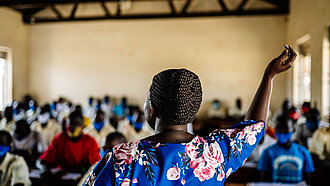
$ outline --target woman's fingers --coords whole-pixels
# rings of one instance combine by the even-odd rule
[[[289,58],[285,61],[285,65],[288,70],[292,65],[295,60],[297,55],[291,47],[290,45],[290,54]]]
[[[285,60],[288,55],[288,51],[289,52],[286,48],[279,57],[278,59],[282,62]]]
[[[290,55],[288,59],[287,58],[286,63],[292,63],[295,59],[297,55],[295,51],[291,48],[290,49]]]

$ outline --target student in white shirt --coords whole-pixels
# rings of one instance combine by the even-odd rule
[[[15,131],[13,141],[14,149],[14,153],[20,155],[22,155],[29,166],[30,167],[35,167],[35,163],[37,159],[38,159],[40,155],[47,147],[46,141],[45,140],[43,136],[38,132],[31,130],[29,125],[27,124],[26,120],[20,120],[16,122],[15,127]]]
[[[50,143],[56,135],[62,132],[62,130],[61,125],[57,123],[55,119],[51,118],[50,111],[50,106],[47,104],[46,103],[41,109],[40,113],[37,118],[37,121],[33,122],[31,125],[31,129],[35,131],[39,132],[42,134],[46,141],[47,145],[51,144]]]
[[[0,130],[5,130],[9,132],[11,134],[13,134],[14,130],[15,121],[13,117],[13,111],[12,106],[7,106],[4,111],[4,117],[1,121],[0,124]]]
[[[12,138],[8,132],[4,130],[0,131],[0,185],[5,186],[27,186],[31,185],[31,182],[29,178],[29,172],[27,164],[21,156],[15,155],[10,153],[10,145],[12,142]]]
[[[87,126],[84,130],[85,133],[95,138],[95,139],[99,146],[103,145],[102,144],[103,139],[110,133],[113,132],[115,132],[115,128],[113,127],[109,124],[105,122],[104,113],[103,111],[99,110],[96,113],[96,115],[93,124]]]

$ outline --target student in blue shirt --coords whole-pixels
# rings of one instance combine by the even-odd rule
[[[311,156],[308,150],[304,147],[291,141],[292,132],[293,130],[292,121],[283,115],[277,118],[277,124],[275,130],[276,135],[278,142],[268,148],[262,153],[258,166],[258,170],[261,171],[261,176],[263,181],[279,182],[284,183],[298,183],[304,180],[308,183],[310,182],[310,173],[315,171]]]

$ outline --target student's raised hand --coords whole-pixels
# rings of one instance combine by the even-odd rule
[[[265,75],[269,75],[270,77],[274,77],[275,75],[285,71],[291,68],[294,61],[297,55],[291,46],[285,45],[285,49],[280,56],[272,60],[268,65],[265,71]]]

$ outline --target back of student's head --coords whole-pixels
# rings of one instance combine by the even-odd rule
[[[104,122],[104,115],[105,115],[103,111],[102,110],[98,110],[96,111],[95,120],[97,122]]]
[[[290,100],[289,99],[285,99],[282,104],[282,109],[286,111],[288,111],[292,106],[292,104]]]
[[[105,141],[104,150],[109,150],[113,148],[115,146],[122,143],[125,143],[126,141],[125,137],[120,133],[118,132],[114,132],[109,134],[108,134]]]
[[[83,119],[82,113],[77,111],[74,111],[70,113],[69,118],[70,121],[77,118]]]
[[[292,132],[293,128],[293,124],[291,119],[287,116],[289,115],[284,114],[279,116],[276,119],[276,125],[275,129],[277,132],[286,133],[288,132]]]
[[[313,132],[319,127],[319,123],[321,119],[320,113],[317,109],[313,108],[315,109],[312,109],[307,113],[306,118],[307,118],[306,123],[307,126],[310,131]]]
[[[12,136],[9,134],[10,133],[4,130],[0,130],[0,145],[5,146],[10,146],[12,142]]]
[[[307,119],[313,121],[311,122],[316,122],[320,120],[321,119],[320,112],[316,109],[311,109],[307,115]]]
[[[117,128],[119,123],[119,119],[120,120],[118,116],[114,115],[112,115],[109,120],[110,124],[115,128]]]
[[[83,118],[82,113],[75,111],[73,111],[69,116],[69,123],[66,123],[70,125],[69,126],[73,128],[78,126],[82,126],[83,124]]]
[[[75,109],[74,111],[82,113],[82,106],[81,105],[77,105],[76,104]]]
[[[27,122],[26,120],[22,119],[23,120],[16,121],[15,126],[15,137],[20,140],[21,139],[27,136],[31,131],[30,126]]]
[[[13,110],[12,106],[7,106],[4,111],[4,117],[8,119],[12,119],[13,117]]]
[[[51,110],[51,108],[49,104],[44,104],[46,105],[43,105],[40,111],[40,114],[49,113]]]
[[[202,89],[200,80],[196,74],[186,69],[170,69],[161,72],[154,76],[149,90],[151,103],[155,108],[157,112],[168,125],[182,125],[190,123],[194,120],[197,113],[200,107],[202,100]]]

